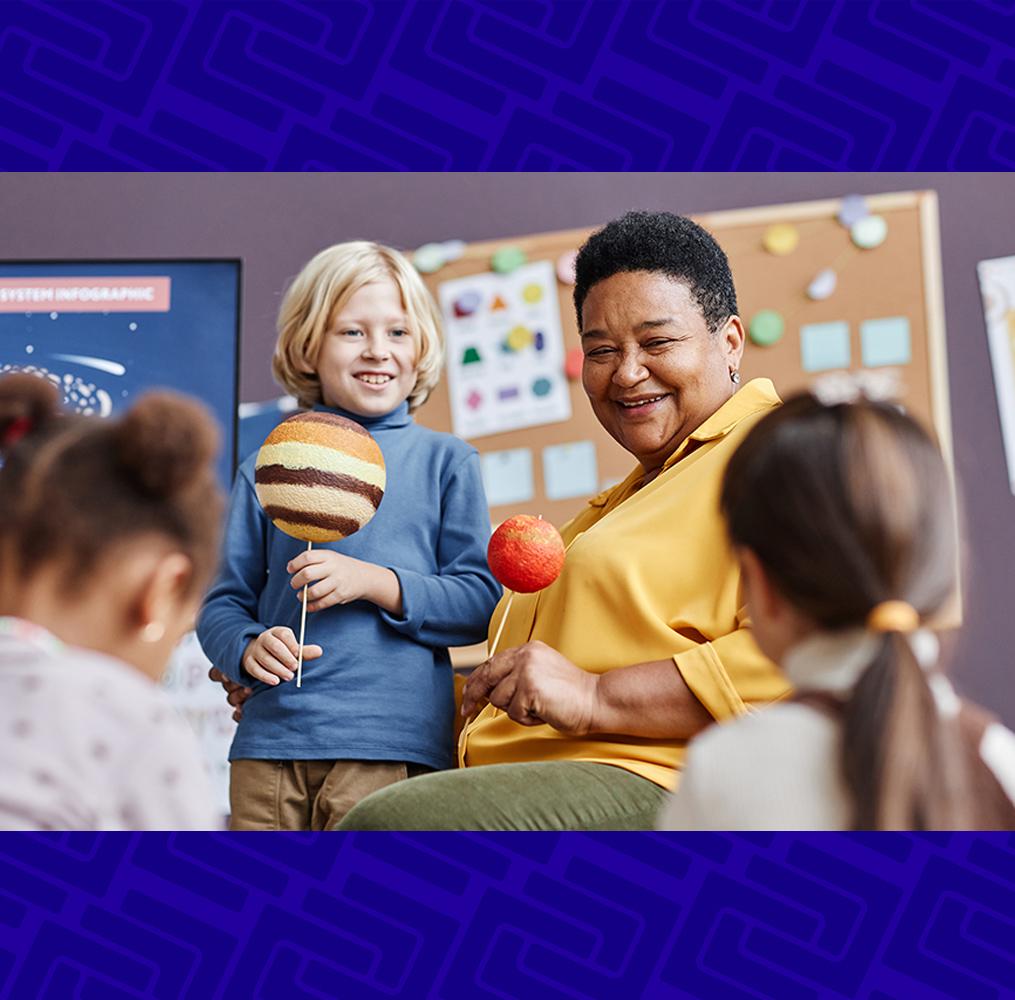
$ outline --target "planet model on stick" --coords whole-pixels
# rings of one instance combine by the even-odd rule
[[[267,516],[280,531],[309,544],[338,541],[360,530],[374,515],[383,497],[386,480],[385,464],[381,450],[371,435],[357,423],[334,414],[313,411],[295,414],[282,422],[269,434],[257,455],[254,475],[255,493]],[[306,621],[307,585],[303,589],[297,677],[297,688],[302,684],[302,656]]]
[[[509,598],[489,653],[491,657],[495,654],[515,593],[532,593],[543,589],[556,581],[564,564],[565,548],[560,534],[553,525],[539,517],[528,515],[516,515],[503,522],[493,534],[488,545],[487,557],[490,568],[496,578],[509,592]]]
[[[384,459],[379,446],[369,433],[357,423],[334,414],[319,412],[304,412],[288,417],[268,435],[257,456],[254,479],[257,497],[269,518],[284,533],[307,542],[333,542],[349,536],[364,526],[373,516],[382,499],[386,480]]]
[[[492,535],[488,547],[488,563],[493,574],[506,589],[521,593],[530,593],[543,589],[556,580],[563,566],[566,551],[560,535],[554,526],[541,518],[529,515],[517,515],[503,522]]]

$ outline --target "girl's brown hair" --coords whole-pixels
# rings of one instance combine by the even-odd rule
[[[923,620],[941,610],[956,586],[956,536],[950,484],[940,453],[920,425],[890,404],[865,401],[827,406],[808,394],[794,397],[757,424],[734,455],[726,471],[720,501],[734,545],[753,549],[780,594],[824,631],[864,626],[871,609],[887,599],[909,602]],[[844,708],[843,772],[855,806],[854,826],[860,829],[923,829],[968,828],[973,815],[955,721],[939,712],[926,671],[917,661],[906,635],[891,631],[882,635],[876,656],[854,688]]]
[[[216,562],[222,499],[212,463],[218,448],[218,432],[208,412],[197,402],[171,392],[151,393],[139,399],[122,417],[113,420],[61,415],[56,388],[35,375],[19,374],[0,378],[0,548],[5,576],[15,573],[23,580],[57,561],[65,571],[64,586],[69,595],[83,586],[102,555],[117,544],[147,535],[164,537],[188,556],[192,564],[191,590],[196,594],[207,584]]]

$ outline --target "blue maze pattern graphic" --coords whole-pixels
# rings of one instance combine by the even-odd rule
[[[768,170],[1011,169],[1015,164],[1015,5],[1009,0],[329,0],[5,0],[0,5],[0,168],[11,170]]]
[[[822,997],[908,998],[928,996],[983,1000],[1015,996],[1015,838],[1010,835],[440,834],[348,834],[0,835],[0,997],[5,998],[293,998],[406,996],[416,998],[706,998],[804,1000]]]

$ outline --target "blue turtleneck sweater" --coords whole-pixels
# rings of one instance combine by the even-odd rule
[[[302,688],[293,681],[271,686],[255,681],[241,668],[241,656],[248,642],[270,626],[286,625],[299,635],[300,603],[284,567],[307,546],[275,529],[264,513],[254,493],[254,454],[240,466],[232,494],[225,534],[221,569],[198,618],[197,633],[205,653],[227,676],[253,687],[230,751],[230,759],[354,759],[406,761],[444,769],[452,762],[453,684],[447,647],[481,641],[500,591],[484,558],[490,528],[477,451],[457,438],[416,425],[405,404],[377,419],[330,409],[367,427],[384,453],[387,474],[386,491],[376,514],[364,528],[346,539],[323,546],[394,570],[402,588],[403,613],[400,619],[364,600],[308,614],[305,641],[322,646],[325,655],[304,664]]]

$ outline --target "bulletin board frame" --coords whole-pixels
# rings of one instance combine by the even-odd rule
[[[955,488],[937,194],[932,190],[872,194],[864,198],[868,212],[885,217],[889,232],[882,247],[865,251],[852,243],[848,229],[836,220],[843,199],[826,199],[695,214],[690,217],[714,234],[729,256],[745,327],[755,311],[776,307],[789,315],[785,336],[789,355],[800,355],[790,341],[798,335],[793,325],[829,317],[839,308],[850,325],[854,360],[861,357],[858,327],[867,318],[897,314],[908,319],[913,361],[903,372],[901,403],[937,438]],[[601,489],[627,476],[636,462],[618,446],[596,420],[578,379],[569,383],[572,413],[570,420],[469,439],[482,455],[521,448],[531,451],[533,474],[532,498],[523,502],[490,506],[494,525],[516,513],[538,513],[559,526],[580,510],[587,496],[549,499],[540,457],[547,447],[585,441],[593,441],[597,460],[597,486]],[[424,278],[435,298],[443,281],[489,272],[493,253],[508,246],[522,250],[529,261],[557,261],[565,253],[576,250],[598,226],[469,243],[460,257]],[[744,377],[770,376],[782,396],[811,385],[817,376],[774,361],[776,353],[749,343],[744,353]],[[788,257],[769,256],[761,247],[761,232],[776,223],[789,223],[801,232],[800,246]],[[807,301],[806,278],[830,262],[841,272],[837,289],[828,304]],[[419,422],[443,431],[453,430],[446,384],[442,383],[418,415]],[[557,284],[565,351],[580,345],[569,285]],[[789,292],[773,293],[774,279],[789,264]],[[851,363],[848,371],[859,371],[864,365]]]

